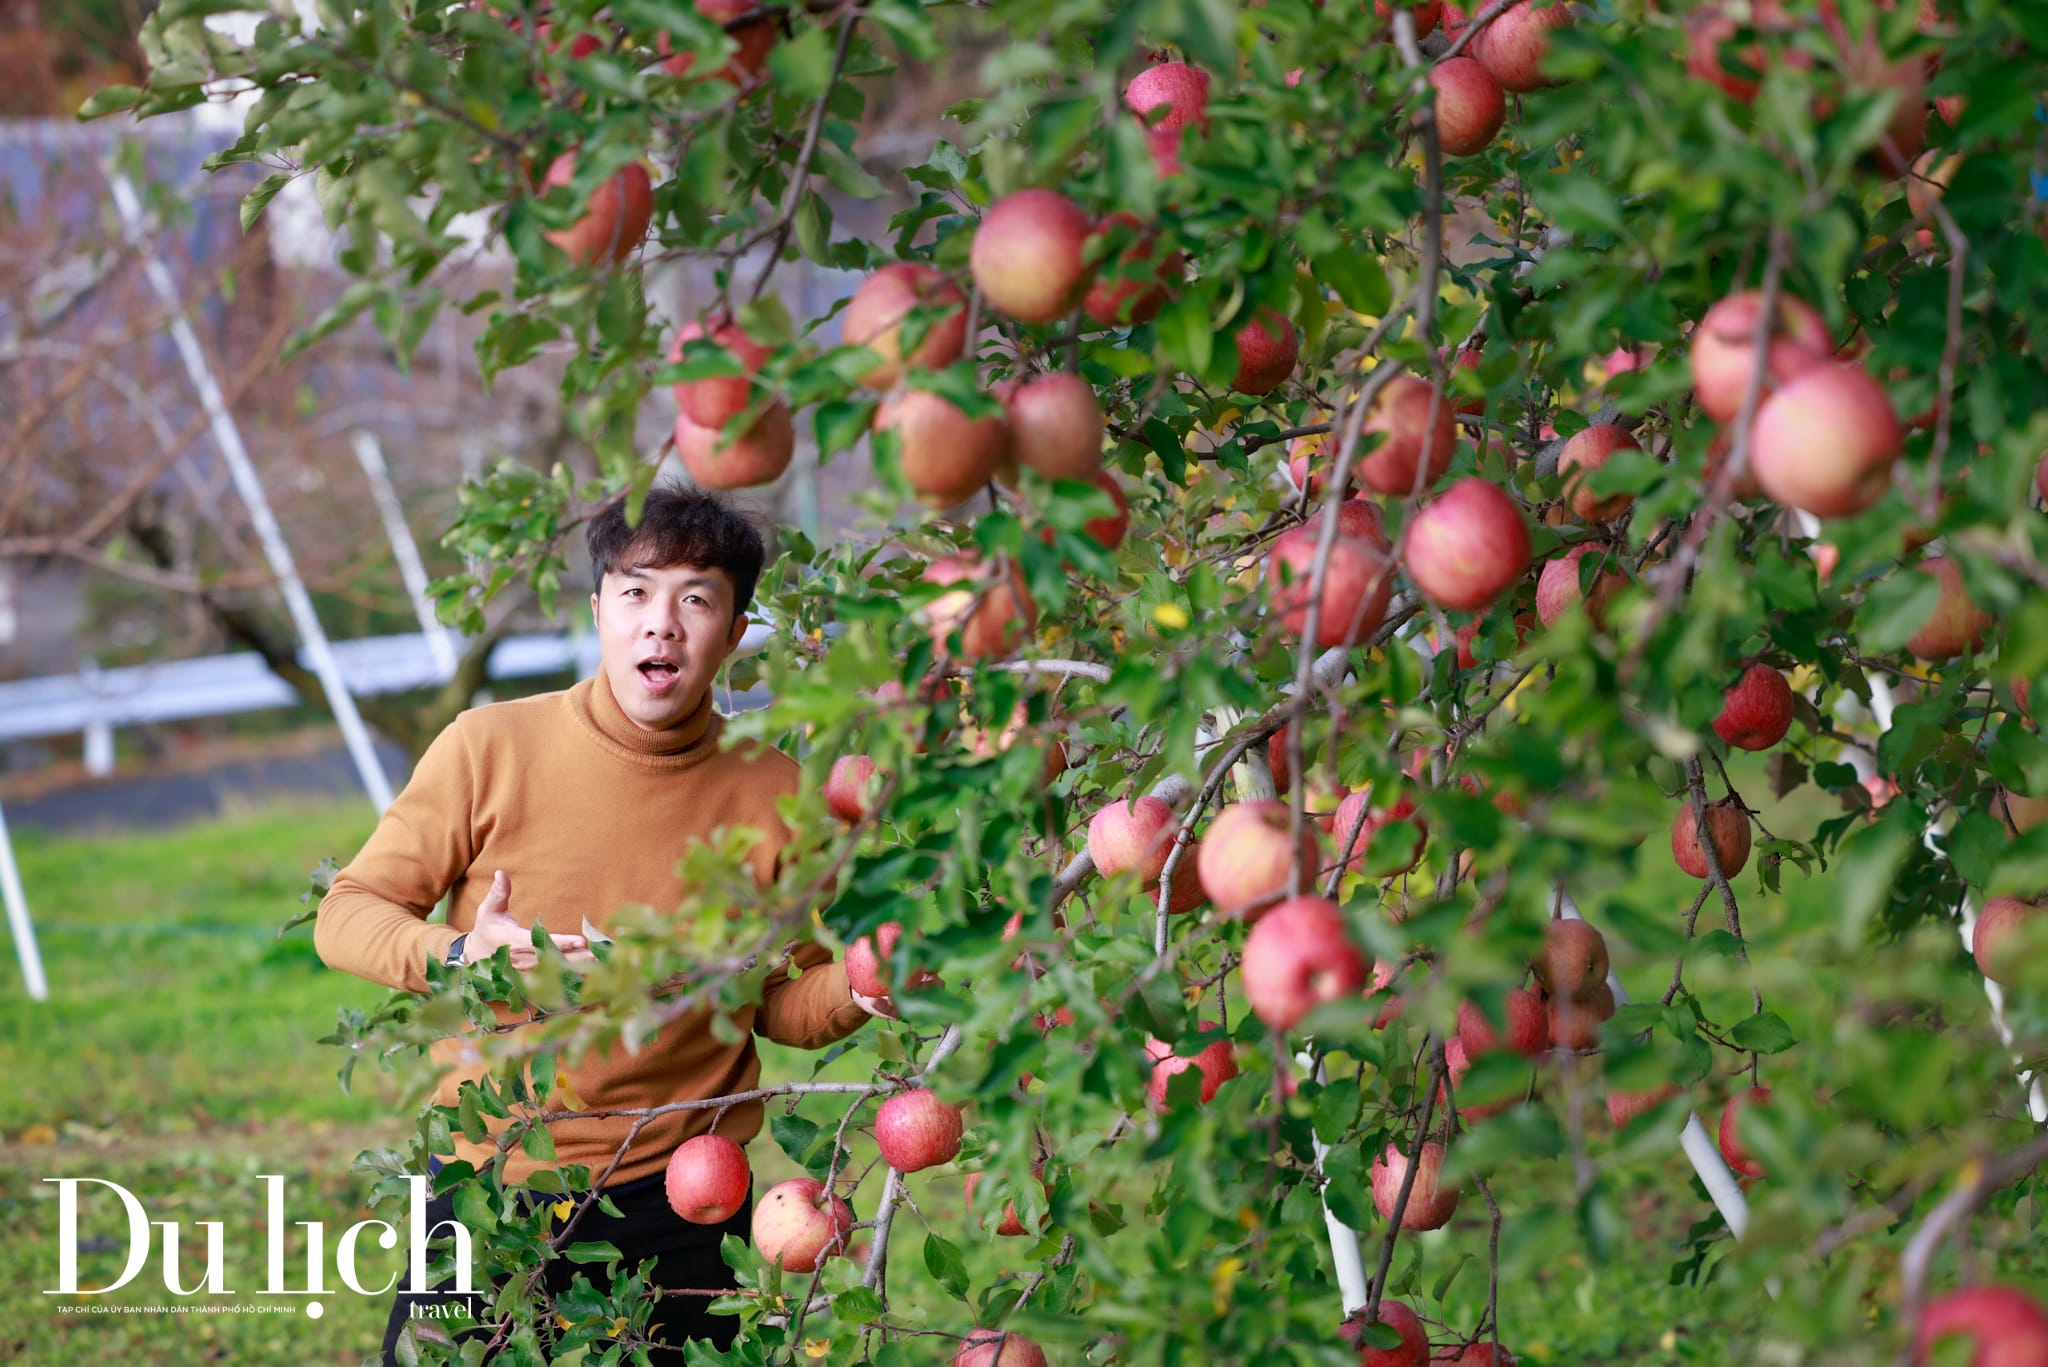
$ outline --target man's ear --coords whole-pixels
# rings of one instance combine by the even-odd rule
[[[743,612],[736,612],[726,643],[725,654],[729,657],[738,647],[750,623],[747,614]]]
[[[590,606],[594,625],[599,612],[599,596],[598,592],[594,590],[591,595],[590,600]]]

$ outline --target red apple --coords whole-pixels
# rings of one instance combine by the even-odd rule
[[[1520,1360],[1504,1349],[1498,1349],[1490,1339],[1467,1345],[1457,1358],[1448,1363],[1446,1367],[1514,1367]]]
[[[698,487],[716,491],[759,486],[774,482],[789,468],[795,448],[794,426],[788,405],[779,398],[771,403],[745,432],[729,440],[722,429],[700,426],[679,412],[673,432],[679,460]]]
[[[2048,453],[2044,453],[2036,467],[2034,481],[2036,490],[2043,502],[2048,502]]]
[[[1526,93],[1550,84],[1541,73],[1541,62],[1551,48],[1550,32],[1571,22],[1570,12],[1563,0],[1549,0],[1547,7],[1537,8],[1528,0],[1521,0],[1504,11],[1474,37],[1467,49],[1499,82],[1506,91]]]
[[[1107,471],[1097,470],[1090,478],[1090,482],[1110,495],[1117,511],[1110,515],[1089,520],[1083,524],[1083,531],[1108,550],[1114,550],[1122,543],[1130,524],[1128,502],[1119,484]]]
[[[1922,1312],[1914,1339],[1913,1360],[1917,1367],[1926,1367],[1936,1343],[1951,1336],[1972,1339],[1971,1367],[2037,1367],[2048,1362],[2048,1308],[2024,1291],[2006,1286],[1977,1284],[1929,1299]]]
[[[1411,580],[1429,601],[1448,610],[1470,611],[1485,608],[1525,572],[1530,556],[1530,537],[1520,509],[1500,487],[1478,477],[1466,477],[1423,506],[1410,522],[1404,549],[1404,565]]]
[[[1776,502],[1821,517],[1850,516],[1874,506],[1889,487],[1904,435],[1887,393],[1859,363],[1830,363],[1805,370],[1778,389],[1758,412],[1752,436],[1751,462],[1760,488]]]
[[[1043,1350],[1036,1343],[1014,1332],[977,1329],[968,1336],[951,1360],[951,1367],[1048,1367],[1048,1360]]]
[[[1281,1030],[1290,1029],[1318,1005],[1358,993],[1368,978],[1371,962],[1352,941],[1338,904],[1319,897],[1303,896],[1281,902],[1257,922],[1246,939],[1240,965],[1241,985],[1250,1009],[1265,1023]]]
[[[806,1177],[784,1181],[770,1188],[753,1212],[751,1232],[763,1260],[792,1273],[814,1273],[826,1258],[843,1250],[854,1221],[846,1202],[827,1192],[823,1183]]]
[[[1483,65],[1472,57],[1459,56],[1432,66],[1427,79],[1435,92],[1435,115],[1440,147],[1447,156],[1469,156],[1484,150],[1498,134],[1506,118],[1505,95],[1497,78]]]
[[[920,262],[896,262],[878,268],[856,289],[843,315],[841,334],[845,344],[865,347],[879,358],[877,365],[860,378],[862,385],[883,392],[895,386],[906,368],[939,369],[960,358],[966,338],[966,299],[957,286],[939,270]],[[914,311],[933,315],[919,340],[907,355],[902,350],[904,324]]]
[[[1476,372],[1481,368],[1482,354],[1479,346],[1475,344],[1458,353],[1452,364],[1452,380],[1456,379],[1456,371]],[[1483,416],[1486,406],[1485,394],[1458,397],[1453,404],[1453,412],[1460,415]],[[1447,392],[1453,392],[1447,385]]]
[[[771,349],[757,343],[731,320],[716,321],[708,327],[701,319],[688,322],[678,329],[667,356],[672,364],[683,360],[685,343],[707,337],[739,362],[742,373],[676,383],[673,387],[681,413],[700,427],[718,429],[745,410],[753,400],[753,377],[771,353]]]
[[[1583,544],[1545,562],[1538,581],[1536,603],[1538,616],[1544,626],[1549,627],[1583,601],[1587,616],[1596,629],[1604,625],[1606,608],[1629,580],[1618,568],[1606,568],[1618,563],[1618,553],[1611,548],[1592,544]],[[1605,564],[1597,573],[1590,600],[1582,600],[1580,560],[1589,554],[1603,557]]]
[[[1978,914],[1973,930],[1972,951],[1979,968],[1986,978],[2008,987],[2020,985],[2029,949],[2044,940],[2043,928],[2048,926],[2048,913],[2041,907],[2011,896],[1988,898]]]
[[[1332,463],[1323,433],[1294,438],[1289,444],[1289,477],[1295,489],[1304,492],[1312,499],[1321,499]],[[1355,477],[1347,480],[1347,486],[1355,482]],[[1347,497],[1352,491],[1347,487]]]
[[[1393,569],[1387,552],[1370,539],[1343,535],[1340,529],[1325,567],[1316,624],[1316,644],[1320,647],[1349,646],[1370,638],[1382,622],[1392,594]],[[1266,565],[1267,588],[1273,611],[1285,629],[1298,639],[1306,630],[1314,591],[1313,572],[1322,534],[1320,525],[1307,524],[1284,531],[1273,543]]]
[[[1722,50],[1743,25],[1726,10],[1725,0],[1713,0],[1687,18],[1688,53],[1686,70],[1697,79],[1708,81],[1744,104],[1755,99],[1760,81],[1747,74],[1737,75],[1722,62]],[[1784,32],[1796,26],[1777,0],[1752,0],[1746,26],[1760,32]],[[1739,65],[1760,76],[1773,56],[1762,45],[1751,43],[1736,54]],[[1811,56],[1802,50],[1785,48],[1777,56],[1788,66],[1806,68],[1812,65]]]
[[[1239,360],[1231,382],[1232,390],[1249,395],[1265,395],[1278,388],[1292,373],[1299,356],[1299,338],[1293,323],[1283,315],[1268,307],[1262,306],[1234,335]]]
[[[1093,226],[1085,213],[1067,197],[1051,190],[1033,187],[1000,199],[984,213],[970,249],[969,269],[985,300],[997,311],[1024,322],[1045,323],[1062,318],[1078,304],[1088,288],[1093,273],[1083,255]]]
[[[1175,250],[1158,259],[1155,234],[1143,230],[1139,218],[1126,210],[1107,215],[1096,226],[1091,242],[1119,229],[1138,230],[1137,238],[1124,250],[1118,270],[1109,260],[1103,260],[1083,301],[1083,310],[1095,321],[1106,326],[1125,326],[1149,322],[1172,295],[1172,286],[1181,279],[1185,258]]]
[[[958,586],[934,599],[926,608],[929,632],[941,655],[951,655],[954,634],[959,636],[958,654],[964,658],[1000,658],[1013,652],[1020,638],[1035,629],[1038,607],[1023,583],[1021,569],[1005,556],[987,562],[971,551],[942,557],[925,570],[922,577],[928,583]]]
[[[1364,424],[1363,432],[1384,437],[1379,446],[1354,464],[1362,483],[1378,493],[1403,497],[1432,486],[1450,464],[1456,445],[1455,421],[1450,397],[1436,398],[1429,383],[1411,375],[1396,376],[1378,393]]]
[[[1548,1016],[1541,992],[1532,988],[1520,988],[1509,992],[1504,1001],[1506,1021],[1506,1046],[1516,1053],[1533,1057],[1547,1052],[1550,1047]],[[1501,1032],[1476,1004],[1468,1000],[1460,1003],[1457,1015],[1457,1038],[1462,1041],[1468,1056],[1475,1058],[1501,1046]]]
[[[1532,965],[1536,978],[1546,991],[1555,996],[1585,998],[1605,984],[1609,966],[1609,954],[1603,937],[1598,930],[1582,919],[1560,918],[1545,923],[1545,946]]]
[[[1397,833],[1401,838],[1412,841],[1412,852],[1408,863],[1399,868],[1375,868],[1375,876],[1393,876],[1411,871],[1420,861],[1426,844],[1428,829],[1426,823],[1416,816],[1416,804],[1412,793],[1402,791],[1394,803],[1375,807],[1373,790],[1369,787],[1345,796],[1337,807],[1332,831],[1338,856],[1349,868],[1368,869],[1368,854],[1380,832],[1391,826],[1405,823],[1411,830]]]
[[[880,1105],[874,1124],[874,1135],[883,1159],[900,1172],[909,1173],[946,1163],[958,1155],[963,1131],[962,1115],[958,1107],[946,1102],[927,1088],[915,1088],[894,1095]]]
[[[1952,659],[1980,648],[1996,621],[1993,614],[1977,606],[1969,596],[1958,566],[1951,560],[1935,556],[1917,567],[1916,573],[1937,577],[1939,584],[1939,598],[1930,615],[1905,643],[1905,648],[1918,658],[1929,661]]]
[[[1598,1026],[1614,1014],[1615,1004],[1611,989],[1604,982],[1584,1000],[1561,997],[1552,998],[1547,1006],[1548,1028],[1555,1047],[1581,1053],[1597,1049],[1600,1043]]]
[[[1155,884],[1169,857],[1181,823],[1170,804],[1160,798],[1147,795],[1128,803],[1114,801],[1098,810],[1089,820],[1087,848],[1099,874],[1109,878],[1127,872],[1136,872],[1141,883]]]
[[[618,265],[630,258],[647,234],[653,218],[652,184],[645,165],[632,161],[593,191],[582,216],[567,228],[544,231],[543,236],[579,265],[590,266],[605,261]],[[571,183],[575,174],[576,154],[569,151],[554,158],[542,182],[542,192]]]
[[[1036,376],[998,389],[997,396],[1004,404],[1010,432],[1010,450],[1017,462],[1050,480],[1088,480],[1101,469],[1105,417],[1092,385],[1072,372],[1056,372]]]
[[[1737,419],[1755,362],[1755,332],[1764,301],[1761,291],[1745,290],[1729,295],[1709,309],[1694,332],[1690,356],[1696,398],[1703,411],[1716,422],[1727,423]],[[1774,388],[1809,370],[1824,366],[1833,359],[1833,344],[1824,319],[1810,304],[1782,292],[1777,299],[1772,338],[1765,351],[1766,379],[1760,396],[1768,400]]]
[[[1014,1201],[1005,1201],[1001,1220],[994,1233],[1002,1237],[1018,1237],[1030,1234],[1022,1222]],[[980,1171],[966,1175],[964,1198],[969,1211],[973,1211],[977,1189],[985,1176]],[[1041,1185],[1050,1188],[1040,1177]]]
[[[714,76],[743,90],[758,82],[766,68],[768,54],[780,37],[780,26],[773,13],[760,9],[754,0],[696,0],[696,8],[702,16],[725,28],[739,49]],[[683,52],[668,57],[659,67],[663,73],[677,79],[685,78],[694,65],[695,53]],[[657,33],[656,50],[667,55],[672,49],[668,33]],[[734,21],[756,13],[762,16],[750,22],[735,25]]]
[[[1430,1142],[1423,1144],[1416,1165],[1416,1174],[1400,1222],[1403,1230],[1423,1231],[1441,1228],[1450,1221],[1459,1204],[1459,1192],[1439,1190],[1439,1176],[1445,1153],[1441,1144]],[[1383,1219],[1392,1220],[1394,1208],[1411,1159],[1390,1143],[1371,1167],[1370,1176],[1374,1204]]]
[[[1753,1087],[1731,1097],[1724,1108],[1718,1127],[1718,1146],[1725,1161],[1737,1176],[1747,1178],[1762,1178],[1765,1174],[1763,1167],[1742,1145],[1739,1138],[1739,1115],[1744,1108],[1768,1105],[1772,1094],[1771,1088]]]
[[[1178,173],[1182,168],[1178,154],[1183,132],[1189,127],[1204,127],[1211,79],[1208,71],[1187,63],[1174,61],[1156,64],[1139,73],[1127,85],[1123,93],[1124,102],[1146,125],[1156,173],[1163,178]]]
[[[1679,1089],[1670,1083],[1638,1092],[1609,1088],[1605,1101],[1611,1124],[1618,1130],[1640,1115],[1658,1107],[1679,1094]]]
[[[1740,681],[1724,694],[1724,706],[1712,725],[1717,735],[1729,745],[1748,751],[1762,751],[1778,744],[1786,735],[1793,719],[1794,695],[1783,674],[1763,664],[1752,664],[1745,671]]]
[[[1199,1103],[1205,1105],[1211,1101],[1222,1084],[1239,1075],[1239,1070],[1232,1043],[1227,1038],[1213,1041],[1192,1057],[1176,1055],[1173,1046],[1155,1038],[1147,1038],[1145,1056],[1153,1063],[1147,1090],[1153,1105],[1162,1110],[1166,1107],[1169,1082],[1172,1077],[1192,1067],[1200,1070]],[[1222,1028],[1215,1022],[1201,1022],[1199,1029],[1204,1031]]]
[[[1748,815],[1737,800],[1731,798],[1706,805],[1707,824],[1716,858],[1724,878],[1733,879],[1746,865],[1752,846]],[[1705,849],[1700,840],[1693,805],[1688,801],[1682,804],[1672,827],[1671,842],[1674,859],[1683,871],[1695,878],[1709,878],[1709,868]]]
[[[854,823],[864,820],[870,811],[871,785],[878,769],[872,759],[863,755],[844,755],[835,759],[824,787],[824,797],[829,810],[843,821]]]
[[[1415,36],[1419,39],[1429,34],[1437,25],[1441,9],[1441,0],[1409,0],[1406,6],[1413,15]],[[1375,16],[1382,21],[1390,21],[1393,16],[1393,9],[1388,0],[1374,0]],[[1383,1367],[1392,1367],[1391,1363]]]
[[[935,393],[914,389],[897,389],[878,408],[873,421],[876,432],[893,432],[898,440],[898,460],[905,479],[922,505],[935,508],[953,507],[987,486],[1009,454],[1009,432],[1000,415],[971,419],[951,401]]]
[[[890,967],[903,928],[900,922],[890,921],[879,926],[872,936],[863,936],[848,947],[845,957],[845,970],[848,981],[853,990],[870,997],[885,997],[891,995],[890,978],[894,972]],[[942,982],[941,978],[927,970],[915,968],[903,991],[914,992]]]
[[[1617,493],[1603,498],[1594,494],[1585,482],[1590,473],[1603,467],[1616,449],[1641,450],[1635,438],[1623,428],[1609,424],[1593,424],[1567,440],[1559,455],[1558,470],[1572,511],[1582,522],[1606,522],[1617,518],[1631,506],[1634,497],[1627,493]]]
[[[743,1146],[728,1137],[714,1134],[700,1134],[685,1141],[672,1152],[665,1172],[665,1188],[669,1206],[679,1217],[693,1224],[712,1225],[727,1222],[743,1208],[751,1187],[751,1172]]]
[[[1401,1340],[1398,1346],[1391,1348],[1376,1348],[1364,1343],[1364,1331],[1369,1326],[1361,1309],[1344,1322],[1341,1331],[1347,1343],[1357,1347],[1360,1367],[1430,1367],[1430,1345],[1426,1327],[1420,1317],[1402,1302],[1382,1299],[1375,1322],[1384,1324],[1398,1331]],[[1435,17],[1433,3],[1430,18]]]
[[[1291,808],[1281,801],[1247,801],[1227,806],[1214,818],[1200,847],[1198,870],[1202,889],[1224,917],[1242,917],[1286,895],[1293,867],[1298,860],[1304,885],[1313,883],[1322,865],[1321,836],[1312,822],[1305,821],[1298,842],[1290,837]]]

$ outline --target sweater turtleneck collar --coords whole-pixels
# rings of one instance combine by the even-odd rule
[[[648,731],[626,716],[613,694],[602,669],[592,678],[581,681],[569,689],[568,700],[577,718],[603,747],[625,759],[660,762],[663,767],[679,761],[693,763],[701,756],[716,751],[721,718],[713,708],[709,688],[697,708],[672,727]]]

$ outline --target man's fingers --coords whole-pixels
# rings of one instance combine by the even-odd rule
[[[477,913],[478,917],[508,914],[510,885],[508,875],[502,870],[494,871],[490,890],[479,905]]]
[[[587,942],[583,936],[576,934],[553,933],[551,937],[556,947],[566,954],[575,950],[587,949]]]

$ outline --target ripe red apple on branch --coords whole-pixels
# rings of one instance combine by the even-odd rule
[[[1323,858],[1320,834],[1312,822],[1304,822],[1298,841],[1291,836],[1291,811],[1287,804],[1277,801],[1248,801],[1227,806],[1212,820],[1202,841],[1197,866],[1203,890],[1222,916],[1254,920],[1268,905],[1285,897],[1295,870],[1299,868],[1304,887],[1313,883],[1320,872]]]
[[[1096,393],[1086,380],[1069,372],[1053,372],[999,385],[995,395],[1004,406],[1009,429],[1011,454],[1020,465],[1050,480],[1090,480],[1101,468],[1105,421]]]
[[[1068,198],[1052,190],[1031,187],[1008,196],[989,207],[975,233],[968,264],[975,282],[990,307],[1022,322],[1045,323],[1061,319],[1082,300],[1094,273],[1084,257],[1093,226],[1086,214]]]
[[[862,936],[847,948],[844,962],[847,979],[853,989],[866,996],[881,998],[892,995],[894,970],[891,966],[903,928],[901,922],[891,921],[880,925],[872,936]],[[902,990],[913,992],[942,982],[938,976],[925,969],[915,969]]]
[[[542,235],[578,265],[591,266],[603,262],[620,265],[630,258],[646,236],[653,218],[652,182],[645,166],[637,161],[628,163],[593,191],[581,216],[567,228],[546,230]],[[577,153],[565,152],[551,163],[542,183],[542,192],[571,183],[575,176]]]
[[[1765,1169],[1739,1140],[1740,1115],[1747,1109],[1768,1106],[1773,1091],[1766,1087],[1751,1087],[1732,1096],[1726,1104],[1719,1122],[1717,1138],[1718,1148],[1731,1169],[1740,1177],[1754,1179],[1765,1177]]]
[[[994,1232],[999,1237],[1025,1237],[1032,1233],[1023,1223],[1014,1201],[1005,1201],[1000,1221]],[[967,1175],[964,1186],[964,1200],[971,1214],[975,1208],[977,1191],[984,1177],[984,1173],[976,1171]],[[1050,1187],[1040,1175],[1039,1181],[1049,1195]]]
[[[891,392],[874,414],[875,431],[893,433],[897,440],[897,457],[903,476],[921,503],[934,508],[952,507],[983,490],[1009,456],[1010,436],[1000,415],[992,414],[971,418],[951,400],[937,393],[913,388],[900,388]]]
[[[1635,438],[1623,428],[1610,424],[1593,424],[1568,439],[1559,455],[1558,470],[1563,480],[1567,500],[1574,515],[1583,522],[1594,523],[1612,521],[1633,505],[1633,495],[1623,492],[1602,497],[1593,493],[1587,483],[1587,477],[1604,466],[1616,450],[1641,450]]]
[[[1713,723],[1714,732],[1727,744],[1746,751],[1762,751],[1778,744],[1788,732],[1794,715],[1794,694],[1783,674],[1763,664],[1752,664],[1746,669],[1739,682],[1726,693],[1722,710]]]
[[[1475,611],[1487,607],[1522,576],[1532,554],[1529,531],[1519,507],[1500,487],[1478,477],[1463,478],[1418,510],[1409,527],[1404,550],[1404,567],[1422,594],[1437,606],[1458,611]]]
[[[1383,438],[1381,444],[1354,464],[1362,484],[1376,492],[1401,498],[1433,486],[1450,464],[1456,445],[1455,417],[1450,397],[1437,395],[1428,381],[1404,374],[1390,380],[1377,394],[1362,431]]]
[[[753,377],[772,352],[752,339],[733,321],[692,319],[678,329],[668,355],[671,364],[684,361],[687,343],[706,338],[739,365],[739,373],[677,382],[673,387],[681,413],[699,427],[719,429],[747,409],[753,398]]]
[[[1262,1021],[1280,1030],[1290,1029],[1318,1006],[1359,992],[1368,978],[1372,962],[1352,940],[1338,904],[1320,897],[1302,895],[1278,904],[1254,925],[1244,944],[1239,976],[1248,1005]]]
[[[752,1174],[743,1146],[726,1136],[703,1133],[686,1141],[671,1152],[665,1171],[665,1188],[669,1205],[679,1217],[696,1225],[722,1224],[743,1209],[751,1187]]]
[[[1872,508],[1892,485],[1892,468],[1901,451],[1903,433],[1886,391],[1859,363],[1830,362],[1804,370],[1777,389],[1757,413],[1752,439],[1751,463],[1759,486],[1775,502],[1821,517],[1851,516]]]
[[[1326,563],[1319,597],[1315,594],[1314,573],[1322,537],[1320,525],[1308,524],[1284,532],[1274,542],[1265,569],[1272,610],[1288,633],[1298,638],[1308,630],[1311,607],[1318,603],[1314,635],[1318,647],[1349,646],[1369,638],[1382,623],[1393,592],[1394,568],[1389,554],[1375,541],[1338,532]]]
[[[781,477],[791,463],[795,447],[794,424],[787,404],[777,398],[740,435],[728,437],[724,429],[700,426],[679,412],[673,431],[678,458],[697,486],[711,490],[729,490],[770,484]]]
[[[1048,1367],[1048,1359],[1042,1348],[1034,1342],[1014,1332],[978,1328],[966,1338],[951,1360],[951,1367]]]
[[[1926,1367],[1935,1360],[1936,1346],[1946,1339],[1957,1337],[1973,1340],[1974,1348],[1969,1367],[2026,1367],[2048,1361],[2048,1309],[2038,1299],[2017,1288],[1998,1285],[1967,1286],[1930,1299],[1922,1311],[1913,1342],[1913,1360],[1917,1367]]]
[[[1360,1367],[1428,1367],[1430,1360],[1430,1343],[1426,1326],[1419,1316],[1405,1304],[1396,1300],[1382,1299],[1375,1321],[1367,1321],[1362,1310],[1347,1318],[1340,1329],[1345,1341],[1357,1347]],[[1369,1322],[1394,1328],[1400,1339],[1398,1346],[1384,1348],[1371,1346],[1365,1339]]]
[[[1223,1083],[1238,1075],[1239,1070],[1234,1047],[1227,1038],[1213,1041],[1193,1056],[1183,1056],[1176,1053],[1173,1045],[1149,1036],[1143,1052],[1153,1065],[1146,1089],[1153,1105],[1162,1110],[1166,1108],[1170,1081],[1175,1076],[1194,1067],[1200,1074],[1199,1104],[1206,1105],[1212,1100]],[[1222,1029],[1215,1021],[1204,1021],[1197,1026],[1198,1033]]]
[[[1211,76],[1206,70],[1185,62],[1167,61],[1145,68],[1126,85],[1123,96],[1125,104],[1146,124],[1149,145],[1158,177],[1176,175],[1183,169],[1178,155],[1185,129],[1206,127]]]
[[[872,759],[863,755],[844,755],[834,760],[822,792],[829,810],[843,821],[851,823],[864,820],[870,811],[877,768]]]
[[[752,1220],[753,1240],[763,1259],[790,1273],[811,1273],[827,1258],[843,1250],[854,1223],[851,1209],[838,1197],[827,1192],[822,1182],[808,1178],[795,1178],[772,1186],[756,1207]]]
[[[1755,335],[1763,310],[1763,293],[1758,290],[1742,290],[1723,299],[1708,310],[1693,333],[1690,355],[1695,400],[1710,419],[1723,424],[1737,420],[1756,363]],[[1798,375],[1833,361],[1833,343],[1824,319],[1810,304],[1781,291],[1777,298],[1765,353],[1765,377],[1760,397],[1767,399],[1775,389]]]
[[[1427,78],[1435,93],[1435,115],[1441,149],[1447,156],[1460,157],[1475,155],[1493,142],[1506,120],[1506,97],[1498,80],[1479,61],[1464,55],[1435,64]]]
[[[1415,1161],[1415,1177],[1399,1222],[1403,1230],[1422,1231],[1437,1229],[1449,1223],[1458,1208],[1460,1191],[1441,1189],[1439,1179],[1446,1152],[1441,1144],[1432,1141],[1423,1144]],[[1374,1162],[1369,1172],[1374,1204],[1383,1219],[1391,1220],[1411,1159],[1391,1142]]]
[[[915,1172],[951,1161],[960,1151],[964,1120],[958,1107],[941,1099],[929,1089],[920,1087],[893,1095],[881,1104],[873,1126],[876,1143],[886,1163],[904,1173]]]
[[[2022,973],[2029,959],[2048,949],[2048,910],[2010,895],[1989,898],[1979,911],[1972,933],[1972,953],[1984,977],[2007,987],[2019,987],[2025,982]]]
[[[1231,383],[1232,389],[1244,394],[1265,395],[1281,386],[1293,372],[1299,356],[1299,338],[1293,322],[1272,308],[1262,306],[1234,335],[1239,361]]]
[[[1745,867],[1751,850],[1751,835],[1748,815],[1738,800],[1729,798],[1705,806],[1708,830],[1716,860],[1724,878],[1732,879]],[[1683,871],[1695,878],[1708,878],[1709,870],[1706,852],[1701,841],[1692,803],[1686,802],[1680,808],[1672,826],[1671,842],[1674,860]]]
[[[880,357],[878,364],[862,376],[861,384],[883,392],[897,385],[906,369],[940,369],[961,357],[966,337],[966,297],[945,274],[921,262],[894,262],[876,269],[853,293],[842,318],[842,338],[847,345],[865,347]],[[903,350],[904,332],[914,312],[932,315],[909,353]]]
[[[944,656],[956,650],[966,659],[1000,658],[1012,652],[1021,638],[1036,627],[1037,606],[1022,582],[1021,568],[1006,559],[987,561],[968,551],[936,560],[922,575],[926,582],[953,587],[933,600],[925,610],[934,647]]]

